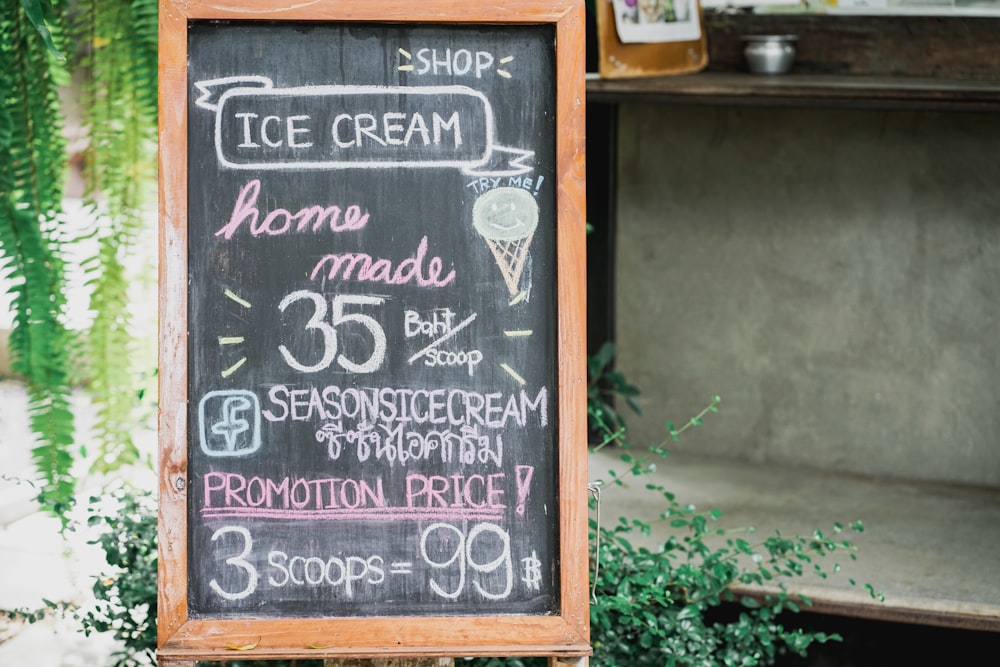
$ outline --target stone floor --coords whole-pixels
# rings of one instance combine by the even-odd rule
[[[36,513],[15,521],[0,530],[0,608],[39,608],[43,598],[55,601],[72,601],[85,606],[92,597],[89,592],[93,577],[105,567],[102,556],[92,545],[86,545],[87,534],[81,533],[64,540],[58,535],[59,523],[55,520]],[[74,619],[53,617],[36,624],[26,625],[6,624],[0,619],[0,665],[7,667],[103,667],[116,647],[111,637],[100,635],[84,637]]]
[[[32,477],[30,456],[31,440],[27,420],[27,398],[21,385],[11,380],[0,380],[0,481],[0,609],[36,609],[44,605],[44,600],[73,602],[84,607],[93,599],[90,591],[95,577],[108,569],[100,548],[87,543],[97,535],[84,527],[63,537],[59,533],[59,522],[54,518],[38,513],[32,499],[35,492],[29,481]],[[0,667],[102,667],[109,664],[109,656],[117,648],[114,641],[103,635],[84,637],[74,619],[50,617],[40,623],[25,625],[0,620]],[[75,395],[73,401],[81,435],[89,431],[87,404],[81,395]],[[99,489],[98,481],[81,470],[77,481],[85,494]],[[150,471],[135,476],[135,483],[153,485],[156,476]],[[153,433],[139,435],[147,441],[142,446],[149,447],[153,441]],[[86,521],[80,507],[74,519]]]

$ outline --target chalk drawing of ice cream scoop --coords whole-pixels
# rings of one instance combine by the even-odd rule
[[[493,255],[511,295],[516,295],[520,290],[520,281],[531,242],[538,223],[539,213],[538,205],[532,195],[524,189],[513,187],[503,187],[488,191],[478,198],[473,206],[472,219],[474,228],[485,240]]]

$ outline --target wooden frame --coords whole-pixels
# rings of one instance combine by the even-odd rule
[[[278,3],[255,0],[162,0],[160,7],[159,56],[160,226],[159,567],[158,649],[162,665],[231,658],[294,658],[547,655],[570,658],[589,654],[589,595],[588,591],[585,330],[584,4],[575,0],[533,0],[483,4],[441,0],[425,3],[355,0]],[[558,615],[267,619],[189,619],[187,595],[187,446],[188,438],[187,353],[187,22],[200,19],[221,19],[427,23],[554,24],[556,37],[557,87],[558,328],[559,448],[560,611]]]

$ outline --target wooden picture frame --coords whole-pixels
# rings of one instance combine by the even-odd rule
[[[585,339],[585,289],[584,12],[582,0],[514,1],[500,5],[438,0],[427,2],[332,0],[297,4],[249,0],[163,0],[160,5],[159,62],[160,325],[159,344],[159,537],[158,660],[165,665],[200,660],[298,658],[476,656],[584,656],[590,653],[587,527],[587,461]],[[188,269],[188,34],[190,22],[203,20],[395,23],[405,25],[552,25],[555,33],[556,128],[557,359],[552,360],[557,373],[559,589],[558,613],[444,616],[306,617],[191,617],[188,598],[189,546],[189,414],[197,403],[188,393],[189,312]]]

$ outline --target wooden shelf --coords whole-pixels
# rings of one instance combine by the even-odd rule
[[[967,111],[1000,111],[1000,18],[899,16],[839,16],[812,14],[736,14],[705,12],[703,18],[709,52],[707,69],[697,74],[614,80],[591,79],[587,83],[588,102],[616,103],[637,100],[666,103]],[[795,34],[797,54],[791,73],[778,76],[755,75],[747,72],[743,55],[745,34]]]
[[[639,101],[649,102],[752,106],[794,106],[836,108],[937,110],[958,111],[1000,111],[1000,81],[978,81],[946,80],[938,78],[808,74],[760,75],[738,72],[704,72],[695,74],[614,80],[592,78],[587,81],[587,98],[590,103],[617,103]]]

